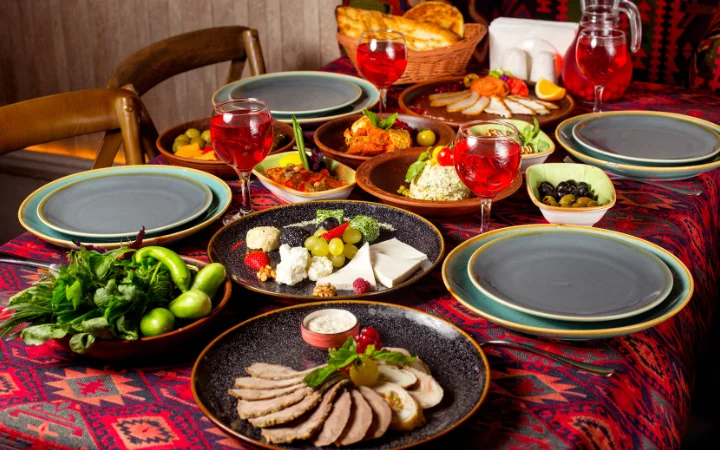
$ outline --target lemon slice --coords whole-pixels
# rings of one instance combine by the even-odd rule
[[[535,84],[535,94],[540,100],[549,101],[554,101],[562,99],[566,95],[566,90],[558,86],[546,79],[542,78]]]
[[[290,154],[283,157],[279,160],[279,164],[282,168],[283,167],[290,164],[297,165],[301,165],[302,163],[301,158],[300,160],[300,155],[296,153],[292,153],[294,154]]]

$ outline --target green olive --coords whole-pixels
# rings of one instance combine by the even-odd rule
[[[199,130],[195,128],[191,128],[185,131],[185,135],[189,138],[195,138],[200,137],[201,134]]]
[[[585,208],[586,206],[586,205],[579,203],[576,202],[571,205],[572,208]]]
[[[181,141],[177,141],[173,144],[172,148],[172,152],[175,153],[177,152],[179,148],[187,144]]]
[[[176,137],[174,142],[181,142],[185,144],[187,144],[190,142],[190,138],[184,134],[181,134]]]
[[[576,200],[575,196],[571,194],[565,194],[559,201],[560,206],[563,207],[570,207]]]
[[[581,205],[585,206],[593,199],[586,197],[581,197],[577,199],[576,202],[577,203]]]
[[[205,147],[206,145],[205,141],[200,137],[199,136],[191,139],[190,141],[191,145],[193,143],[197,143],[201,149]]]
[[[594,207],[599,205],[597,201],[593,200],[592,200],[588,202],[586,206],[589,207]]]
[[[201,133],[201,137],[205,142],[210,143],[211,141],[211,139],[210,130],[206,130]]]

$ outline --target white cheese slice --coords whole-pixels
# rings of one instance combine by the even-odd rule
[[[396,258],[377,252],[372,252],[372,258],[373,270],[376,278],[380,283],[389,288],[396,286],[404,281],[420,267],[422,260],[416,259],[410,259]]]
[[[427,255],[404,243],[396,238],[393,238],[370,246],[371,253],[380,253],[395,258],[421,260],[427,259]]]
[[[332,274],[318,280],[316,284],[318,285],[330,283],[338,290],[353,290],[353,282],[358,278],[362,278],[369,282],[371,286],[371,290],[376,290],[377,286],[372,266],[370,254],[370,245],[366,242],[357,252],[353,259],[344,267]]]

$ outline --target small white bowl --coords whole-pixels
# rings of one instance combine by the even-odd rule
[[[535,154],[522,155],[521,160],[520,172],[524,174],[529,167],[540,164],[543,164],[553,152],[555,148],[553,148],[544,152]]]

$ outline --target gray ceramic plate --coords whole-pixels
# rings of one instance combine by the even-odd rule
[[[348,80],[330,77],[325,72],[306,72],[276,73],[257,76],[243,80],[232,90],[230,96],[234,98],[256,98],[265,101],[270,108],[272,114],[294,115],[319,115],[345,107],[356,101],[362,94],[362,89],[356,84]]]
[[[303,341],[300,332],[300,321],[308,314],[319,309],[336,308],[348,310],[358,318],[361,327],[371,326],[377,329],[384,344],[388,346],[405,348],[425,362],[445,392],[442,402],[435,407],[424,411],[427,424],[409,432],[390,431],[381,438],[352,445],[353,449],[380,449],[405,448],[427,442],[452,430],[466,420],[478,409],[488,390],[490,376],[488,363],[482,351],[470,336],[455,326],[439,318],[417,310],[389,304],[357,301],[347,301],[298,306],[282,309],[256,317],[238,325],[217,338],[201,353],[193,369],[191,382],[194,398],[205,415],[227,433],[265,448],[289,448],[308,449],[315,448],[304,441],[276,446],[267,443],[260,435],[260,431],[236,416],[236,401],[226,393],[236,377],[245,376],[244,368],[255,362],[282,364],[299,370],[316,366],[327,361],[327,353],[310,346]]]
[[[694,121],[656,113],[630,114],[597,115],[578,122],[572,129],[573,137],[579,144],[599,153],[622,160],[653,165],[676,165],[696,163],[713,157],[720,153],[720,134]]]
[[[650,309],[662,302],[669,294],[673,285],[672,272],[658,257],[645,250],[609,236],[597,236],[568,232],[527,232],[500,238],[486,244],[475,251],[468,264],[469,275],[475,286],[492,299],[508,307],[537,316],[570,321],[607,321],[634,316]]]
[[[192,178],[174,174],[147,174],[99,173],[96,177],[83,179],[59,188],[47,195],[38,205],[37,212],[41,221],[51,228],[59,232],[85,238],[122,238],[135,234],[144,226],[147,233],[155,233],[185,224],[202,215],[210,206],[214,196],[206,185]]]
[[[293,286],[279,284],[271,280],[267,282],[259,281],[255,272],[244,265],[244,257],[247,252],[245,241],[246,234],[250,229],[261,226],[272,226],[281,230],[281,243],[288,243],[291,247],[303,245],[304,240],[315,232],[314,220],[317,209],[343,209],[346,217],[351,218],[357,215],[366,215],[374,218],[381,223],[380,236],[375,243],[394,238],[412,246],[429,256],[422,263],[419,269],[405,281],[392,288],[386,288],[378,283],[378,290],[359,295],[351,291],[338,291],[338,295],[331,298],[356,298],[391,292],[412,284],[430,272],[440,261],[444,252],[444,241],[438,229],[427,220],[417,215],[395,207],[368,202],[348,201],[315,201],[308,203],[296,203],[277,207],[250,214],[224,227],[213,236],[208,247],[208,255],[213,262],[219,262],[225,266],[231,279],[248,289],[268,295],[314,301],[327,300],[312,295],[316,283],[307,279]],[[275,268],[280,261],[279,250],[269,252],[271,266]],[[293,225],[308,223],[302,226]]]

